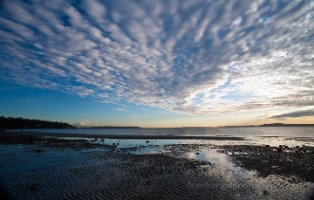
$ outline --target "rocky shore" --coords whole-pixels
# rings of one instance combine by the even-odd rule
[[[241,162],[243,167],[249,170],[256,170],[259,176],[264,177],[274,174],[279,175],[283,175],[289,177],[291,182],[300,182],[305,181],[314,182],[314,147],[302,146],[289,147],[285,145],[281,145],[277,147],[271,147],[268,145],[263,146],[241,145],[223,145],[225,146],[220,146],[218,151],[228,154],[236,160]]]

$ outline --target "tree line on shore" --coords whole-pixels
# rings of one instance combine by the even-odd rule
[[[11,117],[7,117],[1,116],[0,119],[0,130],[9,129],[41,129],[46,128],[44,129],[54,128],[69,129],[76,128],[76,127],[67,123],[61,122],[55,122],[43,120],[33,119],[28,119],[20,117],[16,118]]]

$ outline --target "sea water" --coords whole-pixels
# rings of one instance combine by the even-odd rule
[[[66,129],[24,129],[23,132],[36,132],[53,133],[76,134],[87,134],[104,136],[107,135],[158,135],[162,136],[166,135],[179,136],[219,136],[223,137],[227,136],[236,137],[243,137],[266,136],[295,137],[314,137],[314,127],[301,126],[297,127],[245,127],[211,128],[104,128],[88,128]],[[18,129],[9,130],[6,132],[17,131],[22,131]]]

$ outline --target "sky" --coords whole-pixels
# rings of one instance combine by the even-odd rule
[[[314,123],[314,0],[219,0],[57,0],[51,1],[29,0],[2,0],[0,6],[0,115],[59,121],[85,126],[107,126],[176,127],[204,126],[251,125],[280,122],[285,123]]]

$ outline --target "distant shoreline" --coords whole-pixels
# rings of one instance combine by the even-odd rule
[[[268,124],[256,125],[240,126],[227,126],[217,127],[220,128],[233,128],[250,127],[314,127],[314,124],[292,124],[276,123],[272,123]]]
[[[292,124],[276,123],[272,123],[270,124],[255,125],[239,126],[229,126],[211,127],[204,127],[200,126],[190,127],[148,127],[130,126],[112,126],[86,127],[76,127],[79,129],[156,129],[173,129],[192,128],[238,128],[257,127],[314,127],[314,124]]]

